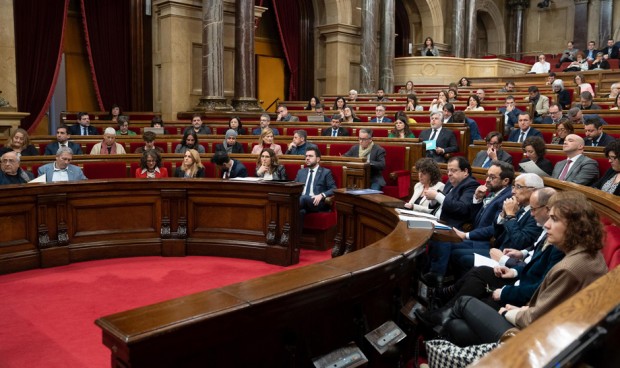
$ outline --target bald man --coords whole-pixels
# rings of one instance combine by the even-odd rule
[[[599,172],[598,163],[594,160],[584,155],[583,152],[585,143],[583,138],[574,134],[570,134],[565,139],[563,146],[563,152],[567,154],[567,159],[559,162],[555,166],[552,175],[553,178],[586,186],[590,186],[599,178]]]

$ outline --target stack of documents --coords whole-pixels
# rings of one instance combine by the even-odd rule
[[[435,229],[450,230],[451,228],[445,225],[438,222],[435,216],[425,213],[419,211],[403,209],[395,209],[399,214],[399,219],[402,221],[416,220],[417,221],[427,221],[431,223],[435,226]]]

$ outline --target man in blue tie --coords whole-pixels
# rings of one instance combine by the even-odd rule
[[[342,118],[340,114],[336,114],[332,116],[331,121],[331,128],[325,129],[322,132],[322,136],[330,136],[334,137],[339,136],[349,136],[347,129],[341,127],[341,124]]]
[[[328,197],[333,196],[336,184],[330,169],[319,166],[321,155],[319,150],[315,145],[306,149],[305,158],[306,168],[299,170],[295,179],[295,182],[304,183],[304,188],[300,200],[300,208],[302,215],[306,213],[329,211],[330,207],[324,200]]]
[[[488,134],[485,138],[487,145],[487,150],[478,152],[478,153],[474,159],[472,165],[473,167],[477,167],[490,168],[492,160],[497,160],[505,162],[512,164],[513,160],[512,156],[508,153],[501,149],[503,140],[502,133],[495,131]]]
[[[536,129],[532,127],[532,120],[528,112],[522,112],[518,117],[518,123],[519,129],[515,129],[510,133],[508,141],[522,143],[527,138],[531,136],[538,136],[543,138],[542,133]]]
[[[74,136],[99,135],[100,133],[96,127],[90,125],[90,121],[88,113],[83,112],[78,112],[77,117],[78,124],[74,124],[69,127],[68,133]]]

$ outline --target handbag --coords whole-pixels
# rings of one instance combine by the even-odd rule
[[[431,340],[425,342],[428,359],[429,368],[463,368],[473,363],[494,349],[500,344],[498,342],[462,347],[460,347],[446,340]]]

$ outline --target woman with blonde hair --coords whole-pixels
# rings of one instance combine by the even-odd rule
[[[18,128],[12,132],[6,142],[4,147],[0,148],[0,155],[5,154],[3,153],[14,151],[17,155],[22,156],[34,156],[39,155],[39,153],[34,146],[30,143],[29,136],[26,130]]]
[[[284,166],[279,164],[277,156],[273,150],[269,148],[263,148],[257,160],[256,169],[256,176],[260,178],[267,180],[287,180],[286,172]]]
[[[187,178],[192,178],[205,177],[205,172],[204,167],[201,161],[200,155],[198,151],[194,149],[188,149],[184,154],[183,162],[181,166],[176,168],[174,177]]]
[[[280,145],[274,143],[274,137],[273,130],[270,128],[263,129],[259,138],[259,143],[253,147],[251,154],[258,154],[262,152],[263,148],[269,148],[273,150],[277,156],[283,155],[282,149]]]

